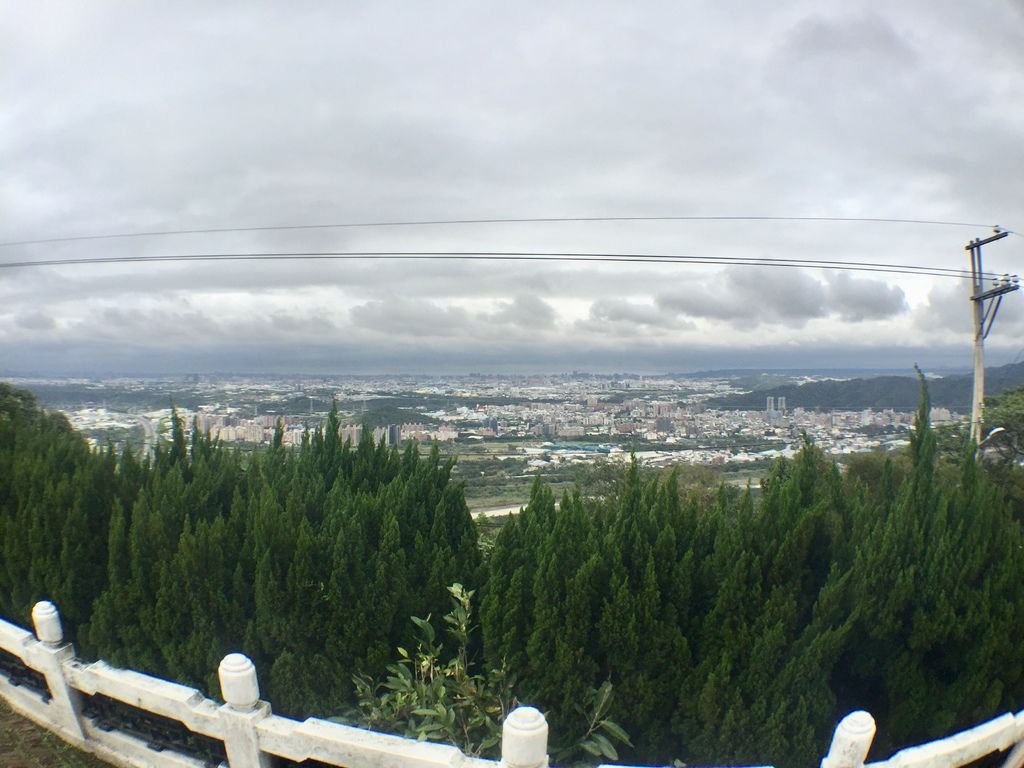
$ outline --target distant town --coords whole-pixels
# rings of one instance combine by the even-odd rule
[[[805,434],[828,454],[839,455],[878,449],[889,450],[905,443],[914,414],[895,410],[827,410],[806,408],[791,398],[766,396],[761,409],[733,410],[716,407],[710,402],[727,395],[751,391],[734,378],[609,376],[575,373],[544,376],[467,375],[454,377],[400,376],[318,378],[222,377],[193,376],[153,379],[12,379],[13,384],[33,390],[46,407],[60,411],[96,445],[108,442],[148,447],[169,433],[172,403],[189,431],[194,425],[221,442],[250,446],[269,443],[280,423],[285,445],[300,446],[308,429],[321,425],[332,406],[338,408],[342,438],[357,443],[365,426],[379,443],[402,444],[410,440],[447,446],[500,447],[502,455],[527,457],[529,468],[538,469],[560,462],[591,462],[599,458],[622,458],[634,454],[646,465],[665,466],[678,463],[712,465],[751,464],[794,454]],[[960,415],[945,408],[931,410],[935,424],[961,419]]]

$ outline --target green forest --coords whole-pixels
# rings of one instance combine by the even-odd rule
[[[723,408],[751,409],[758,410],[764,408],[766,396],[785,397],[790,408],[859,410],[868,408],[881,409],[912,410],[919,399],[920,390],[918,380],[912,375],[890,376],[812,381],[767,388],[755,387],[749,392],[713,398],[708,403]],[[968,374],[937,377],[929,381],[930,398],[933,405],[959,409],[971,401],[973,377]],[[1001,393],[1024,385],[1024,362],[985,369],[986,391],[994,393]],[[757,382],[739,380],[740,385],[752,385]]]
[[[808,442],[795,458],[774,463],[756,495],[724,485],[712,493],[687,484],[675,473],[643,473],[634,461],[599,497],[578,489],[559,498],[542,482],[535,483],[528,506],[492,536],[478,533],[450,461],[408,445],[402,450],[375,445],[367,432],[357,446],[340,442],[336,412],[296,450],[275,445],[242,455],[175,421],[171,439],[141,459],[129,451],[91,450],[61,415],[42,412],[31,394],[0,383],[0,615],[27,627],[36,600],[53,600],[80,655],[173,679],[217,695],[216,668],[225,653],[242,650],[258,665],[263,695],[280,714],[334,716],[374,723],[392,705],[413,657],[439,663],[462,688],[495,695],[477,720],[497,719],[515,701],[539,707],[551,722],[553,751],[568,760],[601,715],[623,761],[654,764],[772,762],[780,766],[815,764],[824,754],[836,722],[853,708],[871,711],[879,725],[874,757],[1024,706],[1024,538],[1005,490],[1007,478],[1020,478],[1015,454],[998,474],[930,428],[926,395],[906,454],[858,456],[843,471]]]

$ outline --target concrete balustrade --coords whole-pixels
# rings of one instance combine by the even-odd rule
[[[239,653],[228,654],[217,668],[224,704],[207,699],[194,689],[129,670],[116,669],[101,661],[86,664],[75,658],[73,646],[64,642],[59,612],[50,602],[39,602],[31,612],[36,635],[0,619],[0,648],[43,677],[49,696],[0,678],[0,696],[16,711],[73,744],[113,764],[133,768],[204,768],[208,761],[176,752],[172,748],[154,749],[132,734],[99,726],[84,714],[83,696],[101,696],[181,724],[187,731],[223,744],[227,768],[272,768],[277,757],[300,762],[311,759],[330,765],[352,768],[548,768],[548,726],[543,713],[531,707],[520,707],[508,714],[503,724],[500,762],[469,757],[454,747],[393,736],[313,718],[301,722],[272,714],[270,704],[260,699],[257,672],[251,660]],[[871,714],[859,710],[846,716],[837,726],[828,753],[821,762],[821,768],[958,768],[988,754],[1013,748],[1003,768],[1022,768],[1024,761],[1024,712],[1004,715],[953,736],[900,751],[885,761],[865,764],[876,729]]]
[[[1024,738],[1024,712],[1015,715],[1008,713],[960,733],[925,744],[901,750],[885,761],[871,764],[871,768],[941,768],[966,765],[994,752],[1007,750]]]
[[[240,653],[227,654],[217,669],[224,704],[207,699],[195,689],[129,670],[116,669],[101,661],[85,663],[75,658],[72,646],[64,642],[59,613],[51,603],[41,601],[32,612],[36,635],[0,619],[0,648],[21,660],[28,668],[42,674],[49,697],[0,679],[0,695],[14,710],[79,747],[115,765],[137,768],[205,768],[206,761],[165,748],[156,750],[129,733],[99,725],[84,714],[83,697],[100,696],[182,724],[189,732],[223,743],[227,768],[272,768],[278,757],[301,762],[308,759],[350,768],[499,768],[499,762],[468,757],[455,747],[377,733],[316,718],[298,721],[272,714],[270,704],[260,699],[258,676],[252,661]],[[527,707],[528,713],[517,720],[515,711],[509,719],[524,725],[511,736],[518,768],[543,768],[546,764],[547,726],[541,713]],[[524,754],[540,754],[537,763],[521,763]]]

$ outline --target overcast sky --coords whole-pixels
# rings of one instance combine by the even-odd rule
[[[990,224],[1024,231],[1024,4],[1019,0],[617,2],[61,3],[0,2],[0,241],[166,230],[448,219],[684,216],[873,217],[978,223],[972,227],[909,224],[743,221],[523,223],[299,230],[113,239],[0,247],[0,261],[254,251],[566,251],[819,259],[966,268],[966,241],[991,234]],[[486,371],[683,371],[716,367],[968,367],[972,356],[968,282],[887,274],[716,265],[362,260],[94,265],[0,269],[0,375],[87,373]],[[1024,295],[1006,300],[987,347],[992,365],[1024,359]],[[1024,272],[1024,237],[1013,235],[984,249],[987,269]]]

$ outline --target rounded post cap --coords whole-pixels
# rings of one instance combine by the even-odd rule
[[[869,712],[858,710],[846,715],[836,727],[828,754],[821,764],[822,768],[859,768],[863,765],[871,746],[876,730],[876,724]]]
[[[260,694],[256,670],[254,665],[248,657],[240,653],[232,653],[225,656],[219,665],[218,672],[222,696],[225,702],[235,709],[242,711],[248,711],[254,708],[258,702]]]
[[[507,716],[503,724],[503,733],[501,753],[503,762],[510,766],[544,766],[547,762],[548,724],[543,714],[534,707],[523,706],[515,709]]]
[[[50,644],[60,644],[63,639],[63,630],[59,613],[55,605],[49,601],[40,601],[35,604],[32,611],[32,618],[37,638],[42,642]]]
[[[876,724],[871,714],[863,710],[857,710],[846,715],[840,722],[839,727],[847,733],[851,735],[863,736],[869,734],[873,736],[876,729]]]

